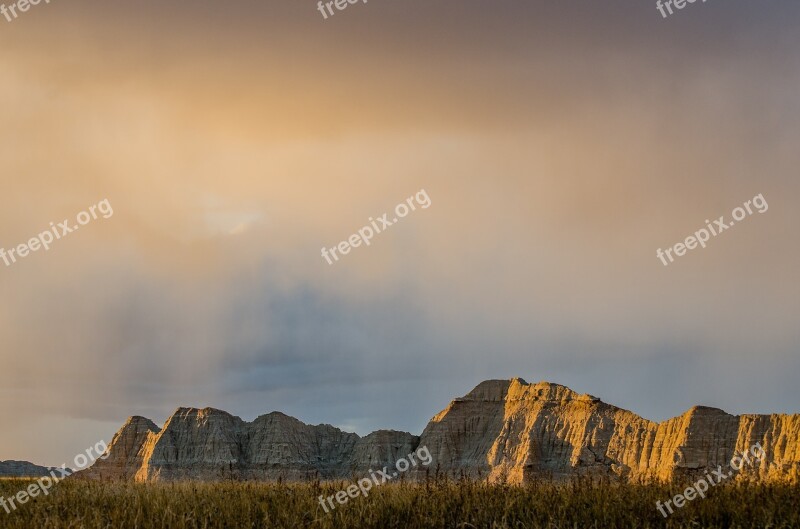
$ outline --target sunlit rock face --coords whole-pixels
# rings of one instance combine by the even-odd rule
[[[734,454],[747,451],[758,442],[766,455],[760,460],[744,466],[738,476],[760,479],[797,479],[800,468],[800,415],[753,415],[733,416],[715,408],[695,407],[680,416],[661,423],[646,420],[633,413],[605,403],[590,395],[581,395],[563,386],[546,382],[529,384],[519,378],[508,381],[494,380],[482,383],[464,397],[455,399],[446,409],[433,418],[422,434],[420,444],[427,446],[441,469],[452,475],[464,475],[518,483],[534,479],[564,480],[576,476],[606,477],[624,481],[666,481],[703,473],[720,465],[727,467]]]

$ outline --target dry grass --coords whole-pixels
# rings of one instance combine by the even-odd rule
[[[187,528],[283,528],[304,527],[329,529],[530,528],[620,528],[629,529],[659,527],[684,528],[800,528],[800,486],[732,484],[712,490],[707,499],[697,499],[666,520],[654,509],[656,500],[665,500],[680,491],[664,485],[595,485],[580,483],[557,487],[550,484],[537,484],[521,487],[464,482],[432,482],[425,484],[387,484],[373,489],[368,498],[358,497],[327,515],[317,501],[318,496],[334,494],[352,483],[265,484],[261,483],[191,483],[169,484],[90,483],[67,480],[53,487],[48,497],[36,497],[9,515],[0,508],[0,528],[21,529],[112,528],[116,529]],[[3,480],[0,484],[0,495],[7,497],[26,487],[29,481]]]

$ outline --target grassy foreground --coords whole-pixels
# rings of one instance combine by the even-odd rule
[[[656,500],[663,501],[680,492],[679,488],[662,485],[608,485],[574,484],[568,485],[534,484],[522,487],[465,482],[433,482],[426,484],[386,484],[372,489],[368,498],[358,496],[326,515],[317,500],[320,495],[329,496],[347,487],[351,482],[315,484],[209,483],[156,484],[92,483],[67,480],[56,485],[47,497],[36,497],[9,515],[0,507],[0,528],[20,529],[93,528],[135,529],[168,528],[289,528],[300,527],[340,529],[523,528],[561,529],[670,527],[675,528],[781,528],[800,527],[800,486],[732,484],[711,491],[707,498],[694,500],[665,520],[655,507]],[[30,480],[1,480],[0,495],[7,498],[26,487]]]

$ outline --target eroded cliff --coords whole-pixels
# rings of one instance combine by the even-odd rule
[[[422,434],[420,443],[428,447],[437,463],[446,472],[518,483],[538,477],[560,480],[576,476],[601,476],[628,481],[671,480],[727,465],[735,453],[741,453],[759,442],[766,455],[759,464],[745,466],[739,475],[756,479],[797,479],[800,467],[800,415],[753,415],[733,416],[715,408],[695,407],[678,417],[659,423],[646,420],[633,413],[605,403],[590,395],[581,395],[563,386],[545,382],[530,385],[520,378],[508,381],[495,380],[484,382],[463,398],[456,399],[442,412],[433,418]]]
[[[107,460],[98,460],[83,477],[145,481],[196,479],[247,479],[266,480],[347,479],[393,463],[422,445],[428,448],[434,459],[430,468],[416,467],[407,477],[421,479],[426,473],[519,483],[538,478],[564,480],[576,476],[606,477],[624,481],[674,480],[727,465],[733,455],[760,443],[765,455],[760,462],[743,467],[740,477],[761,480],[797,480],[800,473],[800,415],[730,415],[715,408],[695,407],[680,416],[657,424],[589,395],[581,395],[563,386],[545,382],[530,385],[521,379],[484,381],[463,398],[458,398],[432,419],[420,437],[397,431],[377,431],[363,438],[328,425],[312,426],[275,411],[250,423],[222,411],[211,409],[179,408],[161,429],[145,418],[132,417],[112,439]]]

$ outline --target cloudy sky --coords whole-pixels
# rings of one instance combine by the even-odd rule
[[[325,21],[313,1],[55,1],[33,7],[10,23],[0,17],[0,247],[10,249],[107,198],[114,213],[0,270],[0,458],[58,465],[113,434],[129,415],[145,415],[161,425],[177,406],[218,407],[247,419],[278,409],[311,424],[328,423],[361,434],[384,427],[420,433],[430,417],[484,379],[513,377],[557,382],[660,421],[701,403],[735,413],[800,413],[800,285],[798,146],[800,139],[800,5],[795,1],[709,0],[662,19],[653,2],[376,0],[352,5]],[[319,254],[424,188],[432,206],[416,211],[330,267]],[[770,209],[753,215],[665,268],[655,255],[761,193]]]

